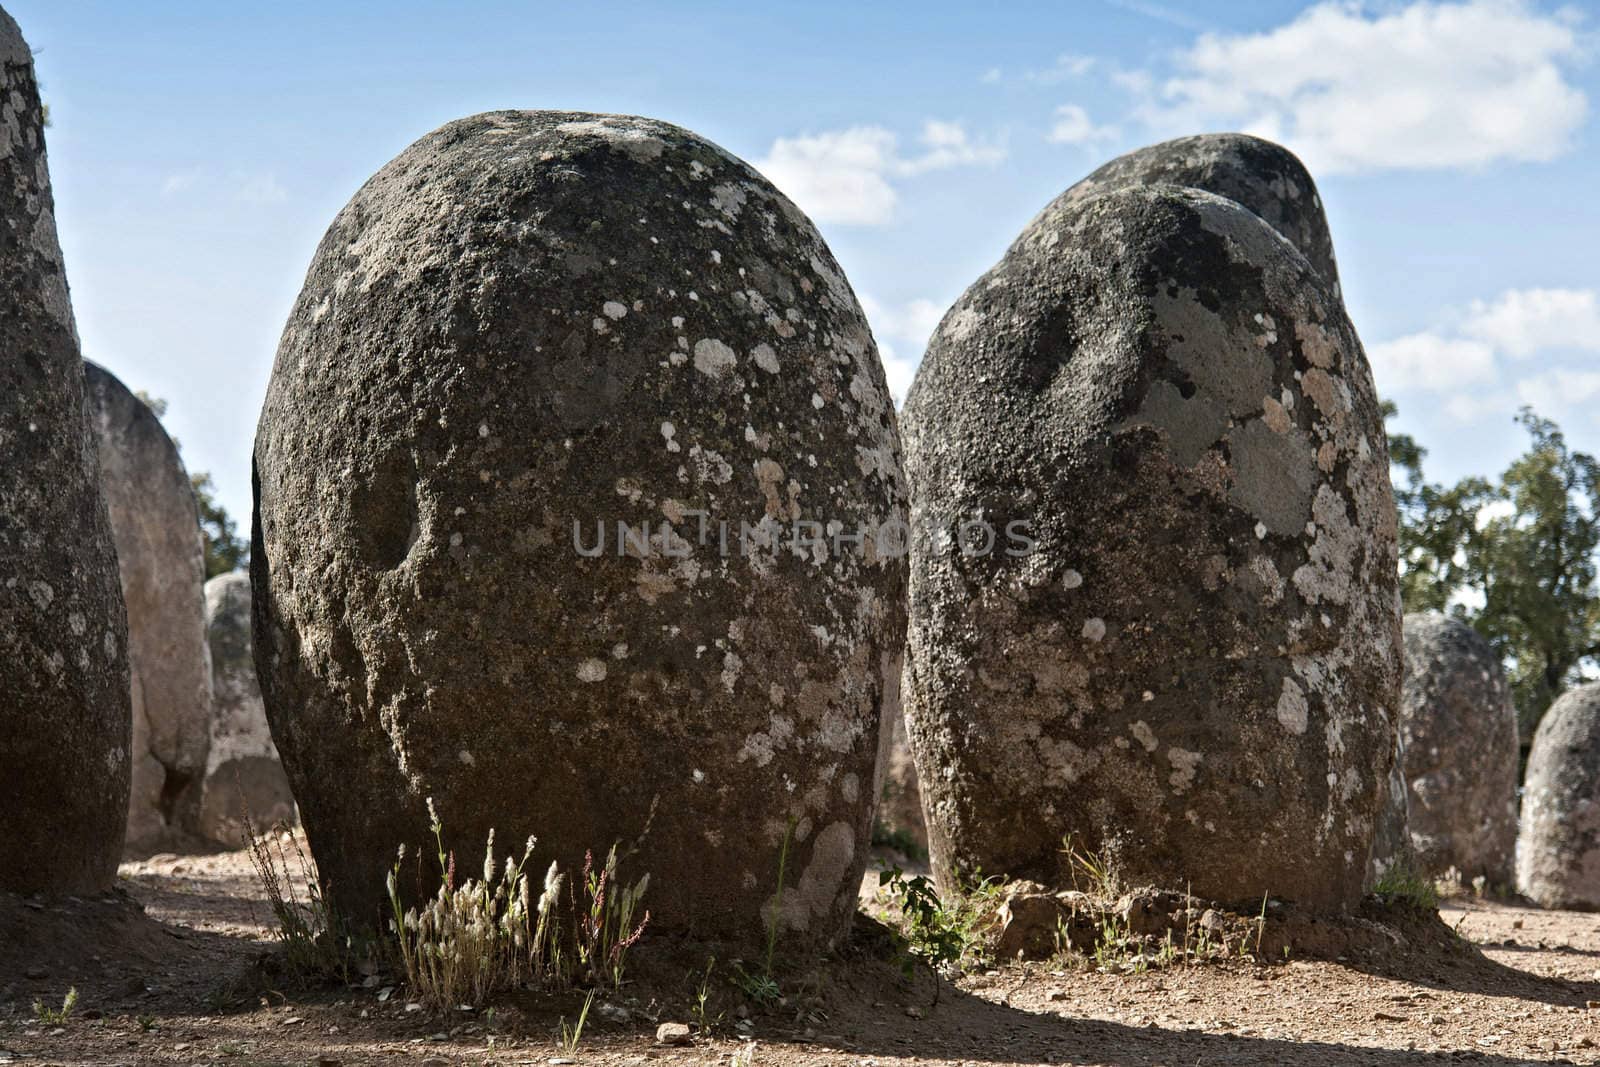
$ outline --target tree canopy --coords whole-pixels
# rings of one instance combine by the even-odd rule
[[[1400,514],[1401,591],[1406,611],[1443,610],[1471,624],[1504,658],[1515,697],[1524,748],[1548,705],[1600,658],[1600,597],[1596,588],[1596,551],[1600,546],[1600,465],[1592,455],[1570,449],[1558,425],[1524,407],[1516,419],[1529,435],[1529,448],[1495,480],[1471,476],[1451,486],[1429,483],[1421,470],[1427,452],[1406,434],[1390,435],[1391,458],[1403,477],[1395,479]],[[1394,405],[1385,405],[1385,416],[1395,415]]]

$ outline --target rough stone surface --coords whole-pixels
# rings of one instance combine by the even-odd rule
[[[1421,872],[1441,876],[1453,868],[1465,883],[1481,877],[1494,887],[1509,888],[1513,881],[1517,826],[1516,795],[1519,755],[1516,711],[1503,669],[1488,642],[1463,622],[1437,613],[1408,614],[1403,622],[1405,667],[1400,722],[1400,734],[1411,843]]]
[[[128,788],[129,715],[126,622],[112,537],[100,491],[97,453],[85,419],[82,363],[54,221],[38,93],[29,50],[14,20],[0,10],[0,381],[0,814],[0,891],[89,893],[110,887],[121,855]]]
[[[1579,910],[1600,910],[1600,794],[1600,684],[1590,684],[1567,691],[1551,705],[1536,730],[1525,773],[1517,854],[1517,889],[1543,907]]]
[[[886,711],[883,731],[886,744],[880,767],[882,782],[879,792],[878,826],[900,846],[913,854],[926,854],[928,841],[916,768],[910,747],[902,708],[897,703]]]
[[[1260,138],[1236,133],[1218,133],[1183,137],[1148,146],[1119,157],[1102,166],[1067,192],[1068,203],[1095,197],[1114,188],[1164,183],[1196,188],[1235,201],[1263,219],[1302,253],[1337,295],[1339,283],[1332,238],[1314,181],[1300,160],[1281,145]]]
[[[127,815],[127,844],[133,850],[157,849],[196,831],[210,727],[210,666],[205,637],[203,548],[192,486],[177,449],[153,411],[112,374],[92,362],[84,365],[90,421],[98,436],[102,486],[116,543],[123,596],[127,607],[132,706],[131,791]]]
[[[1369,889],[1374,887],[1395,868],[1416,871],[1417,859],[1411,844],[1409,825],[1408,792],[1404,771],[1404,756],[1400,738],[1397,731],[1395,750],[1389,773],[1384,782],[1373,839],[1368,882]]]
[[[652,930],[759,945],[778,899],[780,937],[796,951],[834,941],[853,912],[872,822],[880,718],[898,683],[903,643],[904,536],[796,547],[796,522],[838,523],[843,536],[905,515],[896,420],[873,341],[850,287],[810,222],[750,167],[691,133],[650,119],[577,113],[497,111],[449,123],[406,150],[358,191],[325,235],[282,340],[256,440],[255,641],[262,694],[315,857],[347,915],[375,916],[396,844],[426,839],[425,797],[432,796],[463,863],[492,826],[506,842],[538,834],[537,862],[581,863],[584,850],[643,837],[622,874],[648,873]]]
[[[293,824],[296,818],[294,800],[270,732],[255,675],[251,636],[252,615],[250,579],[245,572],[235,572],[211,578],[204,586],[205,625],[212,672],[212,713],[208,753],[198,821],[199,832],[209,839],[235,848],[246,844],[248,837],[245,815],[261,830],[279,823]]]
[[[945,529],[978,515],[995,528],[1029,522],[1036,552],[969,555],[921,534],[914,543],[905,693],[909,729],[923,788],[935,873],[946,884],[973,868],[1061,885],[1069,881],[1062,839],[1089,853],[1108,852],[1128,882],[1178,888],[1231,905],[1271,896],[1326,910],[1351,905],[1362,892],[1381,789],[1392,764],[1400,671],[1395,516],[1381,416],[1365,356],[1338,298],[1302,255],[1240,204],[1191,188],[1158,184],[1054,201],[947,314],[932,340],[902,415],[916,529]]]

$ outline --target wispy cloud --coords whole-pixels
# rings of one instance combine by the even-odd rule
[[[1115,126],[1095,124],[1081,105],[1065,104],[1057,107],[1051,128],[1045,138],[1051,143],[1075,145],[1092,145],[1098,142],[1115,140],[1121,133]]]
[[[872,327],[885,368],[889,388],[897,405],[903,403],[929,339],[941,320],[945,309],[931,300],[919,298],[898,304],[886,305],[865,294],[861,294],[860,301]]]
[[[896,183],[934,171],[964,166],[999,164],[1007,155],[1003,143],[973,140],[960,123],[928,119],[918,140],[921,150],[909,155],[901,154],[897,135],[881,126],[861,126],[776,140],[765,157],[755,162],[758,168],[815,220],[822,222],[867,226],[884,225],[892,220],[899,198]]]

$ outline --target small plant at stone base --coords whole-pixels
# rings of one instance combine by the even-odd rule
[[[902,961],[902,969],[910,976],[913,960],[920,959],[938,972],[947,973],[965,964],[978,964],[986,961],[989,953],[985,928],[990,925],[1004,883],[999,879],[983,877],[977,872],[967,882],[967,887],[950,902],[941,897],[931,880],[924,876],[907,877],[897,866],[879,872],[879,886],[897,902],[901,916],[901,931],[909,951]]]
[[[142,1014],[136,1017],[136,1022],[142,1032],[149,1032],[157,1028],[157,1020],[155,1016],[147,1014]]]
[[[732,982],[751,1000],[765,1007],[774,1006],[782,1000],[782,991],[772,974],[781,919],[788,858],[796,823],[792,816],[788,821],[780,850],[776,891],[773,903],[765,923],[766,939],[762,969],[759,974],[751,974],[744,969],[741,961],[734,961]]]
[[[493,830],[489,832],[482,880],[468,879],[457,886],[454,855],[446,850],[442,840],[442,824],[429,797],[430,824],[435,838],[441,884],[434,899],[424,908],[405,910],[398,892],[399,873],[405,850],[403,844],[388,880],[393,928],[409,986],[424,1005],[439,1014],[462,1005],[481,1007],[493,993],[519,985],[526,979],[533,950],[527,880],[523,870],[536,844],[530,836],[520,861],[511,855],[501,868],[495,862]]]
[[[298,977],[349,981],[354,947],[330,905],[312,865],[297,837],[280,825],[267,834],[260,834],[246,809],[244,816],[249,856],[276,922],[275,934],[290,973]]]
[[[713,1016],[710,1010],[710,995],[711,981],[715,963],[715,958],[708,958],[705,971],[696,991],[690,1010],[696,1026],[697,1032],[703,1035],[709,1035],[719,1028],[724,1018],[724,1013],[720,1012]]]
[[[583,1006],[574,1025],[569,1027],[564,1016],[559,1022],[560,1032],[560,1045],[563,1052],[569,1056],[575,1054],[579,1046],[588,1015],[596,994],[594,990],[590,990],[586,996]]]
[[[68,1022],[76,1009],[79,996],[75,987],[70,987],[59,1010],[50,1008],[37,998],[33,1003],[33,1012],[37,1020],[44,1025],[59,1026]]]
[[[731,1067],[753,1067],[757,1045],[755,1041],[748,1041],[731,1056]]]
[[[1073,835],[1069,833],[1063,839],[1061,851],[1066,858],[1075,889],[1097,899],[1108,900],[1120,895],[1121,883],[1109,851],[1104,849],[1096,855],[1073,845]]]
[[[1388,904],[1398,904],[1425,910],[1438,910],[1439,894],[1435,883],[1405,862],[1394,863],[1381,875],[1373,889],[1374,894]]]
[[[634,918],[649,882],[649,875],[645,873],[632,887],[620,887],[617,878],[617,846],[613,845],[602,868],[594,870],[592,853],[586,853],[583,880],[587,903],[577,922],[577,961],[579,969],[590,982],[610,981],[613,987],[620,988],[623,980],[627,953],[640,938],[649,922],[649,911],[645,911],[635,927]]]

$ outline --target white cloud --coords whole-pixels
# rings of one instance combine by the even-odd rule
[[[165,178],[161,187],[162,196],[168,196],[187,191],[195,185],[201,175],[195,169],[172,174]]]
[[[1566,152],[1587,111],[1587,98],[1567,77],[1582,51],[1574,17],[1564,12],[1546,16],[1520,0],[1469,0],[1463,3],[1416,2],[1371,13],[1354,4],[1329,1],[1313,6],[1285,25],[1257,34],[1205,34],[1177,58],[1179,72],[1150,90],[1138,112],[1163,133],[1234,127],[1287,143],[1317,174],[1393,168],[1474,167],[1501,160],[1543,162]]]
[[[235,199],[245,203],[254,204],[280,203],[288,199],[287,190],[279,183],[273,174],[241,175],[234,193]]]
[[[1051,143],[1079,145],[1087,145],[1098,141],[1115,139],[1120,133],[1114,126],[1099,126],[1094,123],[1084,108],[1075,104],[1065,104],[1056,108],[1053,125],[1046,138]]]
[[[884,305],[866,294],[860,294],[860,303],[872,327],[884,365],[890,389],[897,405],[903,403],[929,339],[942,319],[945,309],[931,300],[919,298],[895,305]],[[909,355],[901,356],[902,344]]]
[[[1518,381],[1516,392],[1521,403],[1529,405],[1542,414],[1565,412],[1600,397],[1600,371],[1584,371],[1572,369],[1556,369]]]
[[[1600,351],[1600,294],[1593,290],[1565,289],[1507,290],[1491,303],[1474,301],[1463,329],[1467,333],[1516,358],[1526,358],[1543,349],[1583,349]]]
[[[856,225],[884,225],[891,220],[898,201],[895,181],[958,166],[995,165],[1006,157],[1002,145],[971,140],[960,123],[928,120],[919,139],[924,150],[919,155],[901,156],[896,135],[879,126],[864,126],[776,140],[765,158],[755,162],[757,167],[816,221]]]
[[[1495,376],[1494,354],[1489,346],[1479,341],[1445,337],[1429,332],[1421,332],[1372,346],[1369,355],[1376,383],[1381,393],[1399,389],[1423,389],[1440,391],[1493,380]]]
[[[1040,85],[1054,85],[1064,81],[1081,77],[1092,71],[1099,62],[1094,56],[1066,53],[1057,57],[1050,67],[1040,70],[1028,70],[1022,75],[1025,81]]]
[[[1002,79],[1002,69],[999,67],[991,67],[983,73],[979,80],[983,84],[998,84]]]

